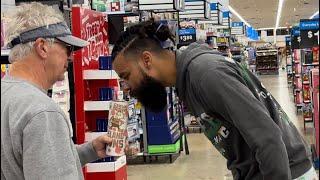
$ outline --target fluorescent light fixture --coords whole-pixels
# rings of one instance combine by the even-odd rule
[[[284,0],[279,0],[278,9],[277,13],[276,22],[275,29],[277,29],[279,25],[281,16],[282,8],[283,8],[283,4]]]
[[[315,16],[319,14],[319,11],[315,12],[309,19],[313,19]]]
[[[229,9],[232,13],[233,14],[234,14],[243,22],[249,27],[251,27],[251,25],[246,21],[242,18],[242,16],[229,5],[228,7]]]

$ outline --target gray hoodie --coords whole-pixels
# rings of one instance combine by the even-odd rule
[[[312,164],[310,159],[311,153],[305,142],[296,128],[282,109],[278,103],[257,78],[249,71],[244,67],[232,60],[219,55],[207,46],[194,43],[183,51],[177,51],[177,88],[179,97],[184,101],[192,113],[199,119],[205,134],[212,143],[227,160],[227,167],[232,173],[235,180],[259,180],[263,179],[268,180],[290,180],[298,177],[306,172],[311,168]]]

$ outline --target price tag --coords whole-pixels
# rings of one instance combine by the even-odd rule
[[[179,43],[182,44],[189,44],[195,42],[196,42],[196,32],[194,28],[191,28],[187,29],[183,29],[179,30]]]

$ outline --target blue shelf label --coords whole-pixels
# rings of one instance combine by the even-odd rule
[[[232,27],[239,27],[243,26],[243,22],[232,22]]]
[[[187,29],[181,29],[180,28],[179,33],[180,37],[182,35],[191,35],[196,34],[196,29],[194,28],[191,28]]]

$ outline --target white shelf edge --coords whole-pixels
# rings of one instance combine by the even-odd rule
[[[90,163],[86,164],[87,170],[88,173],[103,172],[115,172],[121,168],[126,165],[126,157],[125,155],[120,157],[114,162],[110,162],[94,163]]]
[[[84,70],[83,75],[84,80],[90,80],[107,79],[119,79],[119,77],[117,73],[113,70]]]
[[[84,101],[84,110],[87,111],[108,111],[110,106],[110,102],[112,101]]]

